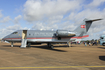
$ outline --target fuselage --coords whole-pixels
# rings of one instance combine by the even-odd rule
[[[57,36],[57,32],[56,31],[52,31],[48,30],[50,31],[46,30],[48,31],[44,30],[27,30],[27,39],[26,37],[27,41],[27,42],[36,43],[45,43],[52,42],[50,43],[57,42],[62,42],[75,41],[77,39],[81,39],[87,37],[88,37],[88,35],[82,36],[75,35],[69,36],[71,35],[67,36],[60,36],[62,37]],[[16,31],[5,37],[2,39],[10,42],[21,42],[22,38],[22,30],[17,30],[19,31]],[[72,32],[68,31],[70,32],[68,33],[74,33]]]

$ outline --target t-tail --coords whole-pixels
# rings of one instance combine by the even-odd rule
[[[100,20],[103,20],[101,19],[96,19],[92,20],[84,19],[82,24],[75,29],[74,32],[78,33],[80,35],[78,36],[83,36],[84,33],[85,35],[88,31],[92,23],[92,22]]]

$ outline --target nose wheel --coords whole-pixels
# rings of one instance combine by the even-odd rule
[[[13,42],[11,42],[11,47],[13,47]]]

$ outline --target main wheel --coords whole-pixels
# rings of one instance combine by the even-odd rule
[[[29,43],[28,42],[27,47],[30,47],[31,43]]]
[[[104,46],[105,46],[105,43],[101,44]]]
[[[50,48],[53,49],[54,49],[53,45],[51,45]]]
[[[54,49],[53,45],[50,44],[52,43],[49,43],[47,44],[50,49]]]

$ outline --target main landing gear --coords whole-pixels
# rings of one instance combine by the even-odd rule
[[[31,43],[29,43],[28,42],[27,47],[30,47]]]
[[[50,44],[52,43],[47,43],[47,44],[50,49],[54,49],[53,45]]]

